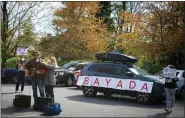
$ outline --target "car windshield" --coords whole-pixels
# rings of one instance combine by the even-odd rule
[[[63,69],[67,69],[74,68],[79,64],[76,62],[72,62],[68,63],[62,66]]]
[[[137,68],[129,68],[130,71],[137,75],[143,76],[152,75],[150,74],[146,71],[147,70]]]
[[[154,75],[158,76],[162,76],[163,75],[163,71],[162,70],[158,72]]]

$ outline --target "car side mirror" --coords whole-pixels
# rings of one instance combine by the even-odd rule
[[[134,75],[130,72],[126,72],[126,75],[132,77]]]
[[[82,71],[80,70],[78,70],[73,72],[78,73]]]

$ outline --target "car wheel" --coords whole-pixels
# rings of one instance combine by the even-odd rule
[[[77,89],[81,89],[81,87],[77,85],[76,87]]]
[[[147,93],[138,92],[136,98],[137,102],[139,103],[146,104],[150,102],[150,95],[151,94]]]
[[[87,97],[96,97],[97,93],[96,89],[93,87],[83,86],[82,88],[84,96]]]
[[[12,79],[12,83],[16,83],[17,81],[17,76],[15,75],[13,75]]]
[[[73,78],[70,76],[69,76],[66,82],[66,86],[72,86],[73,84]]]

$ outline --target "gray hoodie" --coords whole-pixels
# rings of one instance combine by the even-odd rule
[[[52,65],[41,63],[44,64],[49,70],[44,76],[44,85],[47,86],[52,85],[56,85],[55,71],[56,68]]]

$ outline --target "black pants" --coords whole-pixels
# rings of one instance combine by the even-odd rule
[[[25,71],[18,71],[17,74],[17,80],[16,87],[16,91],[18,91],[19,87],[20,82],[21,84],[21,91],[25,90],[24,89],[24,85],[25,77]]]
[[[49,86],[45,86],[45,91],[46,97],[49,97],[53,99],[53,103],[54,101],[54,95],[53,88],[55,88],[51,85],[47,85]]]

